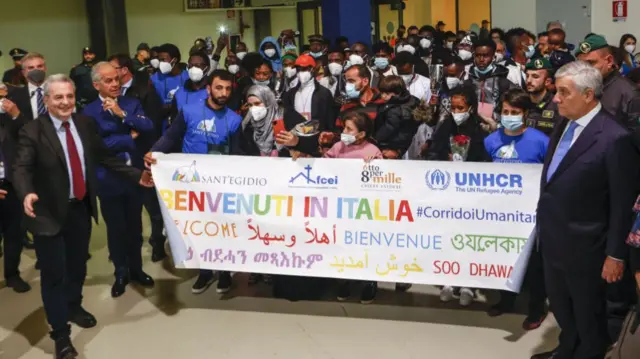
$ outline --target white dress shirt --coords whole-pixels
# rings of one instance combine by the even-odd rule
[[[315,90],[315,82],[313,79],[306,84],[301,84],[295,95],[294,104],[295,110],[308,120],[312,119],[311,113],[312,109],[312,97]]]
[[[601,103],[597,103],[599,104],[591,111],[584,116],[574,122],[578,125],[574,131],[574,135],[571,142],[570,147],[573,146],[580,135],[586,127],[600,111],[601,111],[602,107]],[[563,132],[563,138],[568,128],[570,123],[570,122],[568,122]],[[559,145],[561,141],[559,141],[558,144]]]
[[[133,81],[133,78],[126,83],[122,85],[121,86],[121,95],[123,95],[124,96],[131,86]]]
[[[42,89],[44,87],[40,86],[36,86],[29,82],[28,84],[28,88],[33,116],[34,119],[38,117],[39,116],[38,111],[38,106],[37,97],[38,99],[37,90],[38,88]],[[44,99],[44,91],[42,90],[43,101]]]
[[[62,124],[64,122],[50,115],[55,130],[64,152],[66,161],[69,181],[69,199],[75,199],[73,188],[72,171],[70,164],[70,159],[68,147],[67,148],[66,131]],[[75,143],[82,166],[82,174],[86,184],[86,168],[83,145],[77,129],[72,118],[69,121],[70,125],[69,130],[70,130]]]
[[[430,101],[431,99],[431,80],[419,74],[415,74],[414,78],[408,87],[410,94],[416,97],[421,100]]]

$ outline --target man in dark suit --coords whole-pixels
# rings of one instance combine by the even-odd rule
[[[4,258],[4,274],[7,286],[19,293],[28,292],[32,288],[20,277],[19,266],[23,245],[24,231],[21,226],[22,214],[22,205],[14,190],[12,165],[16,154],[15,150],[18,132],[26,121],[15,104],[6,97],[18,89],[14,87],[10,88],[0,83],[0,189],[7,192],[6,198],[0,202],[0,226],[4,240],[5,253]]]
[[[47,66],[44,56],[38,53],[31,52],[24,56],[21,61],[23,74],[27,80],[27,85],[23,87],[19,87],[9,98],[17,105],[22,115],[29,120],[33,120],[47,111],[43,101],[43,84],[46,77]]]
[[[602,108],[600,101],[603,89],[603,76],[586,62],[578,61],[563,66],[556,74],[557,93],[555,98],[562,120],[552,135],[542,174],[540,199],[538,205],[538,238],[544,264],[545,282],[552,309],[561,329],[558,348],[553,352],[536,355],[532,358],[575,359],[603,359],[610,341],[607,329],[605,305],[605,284],[621,281],[629,251],[624,242],[632,223],[632,208],[637,194],[640,178],[638,165],[640,158],[630,133]]]
[[[116,69],[120,78],[121,90],[122,95],[128,98],[134,98],[140,102],[145,114],[153,123],[154,131],[142,133],[136,140],[136,145],[142,153],[148,152],[153,144],[158,140],[162,132],[162,125],[164,113],[164,104],[151,82],[150,77],[146,71],[134,71],[134,64],[127,54],[110,56],[109,61]],[[144,205],[149,215],[152,229],[149,241],[152,247],[152,262],[158,262],[166,258],[165,246],[166,238],[163,234],[164,224],[157,196],[155,189],[149,189],[143,188],[143,199]]]
[[[52,328],[50,335],[55,342],[56,358],[61,359],[75,358],[78,354],[70,341],[70,321],[84,328],[90,328],[97,324],[96,319],[82,307],[82,289],[87,269],[86,261],[91,230],[91,216],[97,221],[98,215],[96,199],[97,181],[96,172],[98,164],[129,180],[148,187],[153,185],[149,173],[127,165],[123,160],[114,156],[98,135],[98,130],[94,120],[73,113],[75,106],[75,91],[73,82],[64,74],[50,76],[44,84],[44,99],[49,112],[26,124],[20,131],[13,176],[18,197],[23,200],[26,227],[33,234],[37,258],[41,265],[41,290],[47,319]]]
[[[109,252],[115,268],[115,279],[111,293],[114,298],[121,296],[130,280],[144,286],[154,286],[154,280],[143,271],[141,250],[142,242],[142,191],[138,186],[118,177],[115,172],[101,166],[97,168],[98,192],[102,216],[107,226],[107,231]],[[153,132],[153,123],[146,116],[139,101],[132,98],[121,96],[119,77],[116,69],[109,62],[100,62],[93,66],[91,74],[99,98],[84,107],[83,114],[96,120],[99,133],[107,147],[132,166],[142,170],[144,166],[142,158],[143,154],[134,141],[140,133]]]

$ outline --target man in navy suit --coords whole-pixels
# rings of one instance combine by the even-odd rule
[[[154,282],[152,278],[143,272],[141,252],[142,240],[142,221],[141,217],[143,197],[141,188],[124,180],[115,173],[103,167],[97,167],[98,191],[102,215],[107,225],[108,247],[115,269],[115,279],[111,293],[114,298],[121,296],[130,280],[145,286],[153,286]],[[107,146],[130,166],[142,169],[144,165],[142,160],[143,152],[138,150],[135,140],[141,133],[153,131],[153,123],[145,114],[139,101],[133,98],[121,96],[121,87],[118,74],[115,68],[108,62],[100,62],[92,68],[92,77],[93,85],[99,93],[99,98],[85,107],[84,115],[94,118],[98,126],[98,132]]]
[[[632,225],[633,214],[631,210],[638,191],[640,158],[630,133],[602,108],[600,101],[603,89],[603,76],[586,62],[578,61],[563,66],[556,74],[557,93],[554,99],[563,118],[552,134],[542,174],[540,199],[538,205],[538,240],[544,263],[545,283],[553,312],[561,329],[558,348],[553,352],[536,355],[532,358],[575,359],[603,359],[610,341],[607,331],[605,304],[605,284],[621,281],[628,254],[625,239]]]

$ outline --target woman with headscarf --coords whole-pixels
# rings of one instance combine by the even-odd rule
[[[284,129],[283,120],[283,111],[278,105],[275,95],[268,87],[264,86],[254,85],[247,90],[246,100],[249,107],[248,111],[242,123],[242,130],[244,139],[243,143],[247,147],[243,149],[246,155],[257,156],[278,157],[278,152],[274,140],[274,131]]]

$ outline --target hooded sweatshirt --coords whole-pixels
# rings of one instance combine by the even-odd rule
[[[274,37],[269,36],[264,39],[261,43],[259,48],[259,52],[263,58],[271,62],[272,66],[274,72],[282,72],[283,69],[281,60],[282,54],[281,48]],[[265,43],[270,43],[276,48],[276,53],[273,58],[269,58],[264,52],[263,47]]]

